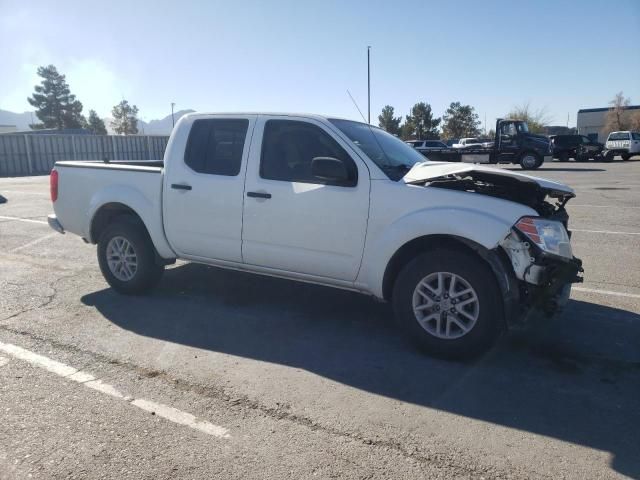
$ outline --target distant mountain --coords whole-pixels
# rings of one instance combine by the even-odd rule
[[[29,130],[29,126],[32,122],[31,118],[32,114],[35,122],[39,122],[37,118],[32,112],[16,113],[0,109],[0,125],[15,125],[17,128],[17,130]]]
[[[138,123],[138,128],[140,133],[157,135],[169,135],[171,132],[173,127],[172,116],[170,114],[162,119],[151,120],[148,123],[141,120]],[[176,123],[182,116],[195,111],[196,110],[187,109],[174,112],[174,119]]]
[[[32,122],[32,114],[33,116],[33,121],[37,123],[39,121],[33,112],[16,113],[0,109],[0,125],[15,125],[18,130],[30,130],[29,126]],[[172,128],[172,117],[169,115],[161,119],[155,119],[148,122],[141,120],[138,121],[139,134],[166,135],[170,135]],[[194,110],[186,109],[174,113],[175,123],[184,115],[195,111]],[[114,133],[111,127],[110,123],[112,119],[108,117],[102,118],[109,134]]]

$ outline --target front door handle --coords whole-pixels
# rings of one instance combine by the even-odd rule
[[[247,192],[247,197],[256,198],[270,199],[271,198],[271,194],[270,193],[262,192]]]
[[[192,190],[192,188],[190,185],[182,184],[171,184],[171,188],[173,189],[182,190]]]

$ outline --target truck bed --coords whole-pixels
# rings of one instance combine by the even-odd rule
[[[163,161],[137,161],[123,160],[106,163],[102,161],[66,161],[56,162],[54,169],[58,172],[58,198],[54,207],[58,219],[66,231],[74,233],[88,240],[96,240],[91,238],[91,221],[96,209],[108,198],[122,198],[126,200],[126,205],[134,210],[145,222],[152,235],[162,232],[161,206],[163,174]]]

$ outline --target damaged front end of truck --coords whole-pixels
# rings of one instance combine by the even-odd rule
[[[492,252],[494,271],[506,271],[511,278],[500,279],[505,299],[506,315],[509,323],[522,321],[538,310],[549,316],[561,310],[568,300],[572,284],[582,282],[582,261],[573,255],[570,241],[571,233],[568,227],[568,216],[565,206],[575,195],[571,189],[563,185],[510,172],[476,167],[469,167],[435,177],[418,179],[407,179],[407,183],[422,184],[426,187],[463,191],[499,198],[528,206],[538,214],[520,218]]]

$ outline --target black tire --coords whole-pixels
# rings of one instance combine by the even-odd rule
[[[563,152],[558,155],[558,160],[561,162],[568,162],[569,160],[569,156],[567,152]]]
[[[504,328],[504,316],[500,292],[495,276],[489,267],[479,258],[467,252],[443,248],[419,255],[407,264],[400,272],[394,285],[392,301],[396,319],[407,338],[425,352],[431,355],[444,358],[459,360],[476,356],[490,348]],[[420,324],[414,311],[414,294],[419,283],[430,275],[439,272],[454,274],[468,283],[475,292],[478,300],[477,318],[469,331],[458,338],[441,338],[430,332]],[[438,306],[438,315],[442,315],[442,308],[447,308],[447,313],[452,304],[445,307]],[[464,318],[460,315],[456,314],[457,320]],[[439,324],[430,327],[437,329]],[[432,310],[425,315],[434,314]]]
[[[538,168],[543,164],[543,160],[537,153],[531,152],[525,152],[520,156],[519,163],[522,169],[527,170],[534,170]]]
[[[612,162],[614,159],[615,154],[612,152],[610,151],[606,153],[603,158],[604,162]]]
[[[101,235],[98,243],[97,254],[100,268],[104,277],[112,288],[120,293],[129,295],[145,293],[154,287],[160,279],[164,270],[164,266],[156,261],[155,249],[143,224],[136,218],[129,216],[121,216],[108,226]],[[128,242],[136,256],[136,264],[135,271],[130,279],[126,280],[117,277],[109,266],[107,256],[107,248],[112,239],[118,237],[123,238]]]
[[[625,161],[629,160],[631,157],[631,155],[629,154],[622,154],[622,159]]]

